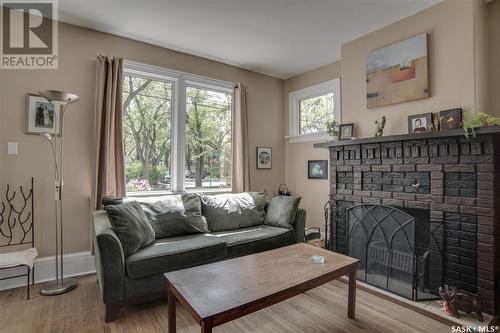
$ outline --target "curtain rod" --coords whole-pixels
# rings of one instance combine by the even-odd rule
[[[144,63],[128,60],[123,57],[123,63],[125,67],[140,67],[154,69],[165,72],[170,73],[177,76],[186,77],[198,78],[203,80],[207,80],[220,83],[226,85],[231,86],[236,89],[239,85],[239,84],[235,82],[226,81],[196,74],[189,73],[160,66],[152,65]],[[94,61],[99,57],[114,57],[103,54],[94,54],[93,59]]]

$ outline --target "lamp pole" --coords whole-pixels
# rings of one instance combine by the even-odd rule
[[[64,278],[64,255],[63,212],[63,198],[64,176],[64,126],[65,114],[70,104],[77,102],[79,100],[79,96],[69,93],[51,90],[40,92],[41,96],[45,98],[50,102],[63,102],[65,104],[60,113],[60,123],[59,160],[57,157],[57,135],[53,140],[49,133],[41,134],[50,142],[55,165],[55,173],[56,177],[55,182],[55,212],[56,234],[56,253],[55,258],[56,274],[55,281],[48,282],[41,287],[40,294],[49,296],[63,294],[77,287],[77,281],[72,278]]]

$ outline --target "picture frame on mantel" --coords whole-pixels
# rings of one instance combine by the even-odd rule
[[[422,114],[412,115],[408,116],[408,133],[411,134],[415,134],[427,132],[432,131],[434,125],[433,124],[433,114],[431,113],[426,113]]]
[[[340,124],[339,126],[339,130],[338,139],[340,141],[347,140],[351,140],[354,136],[354,132],[355,124],[353,123],[348,123],[344,124]]]
[[[441,129],[442,130],[444,131],[452,129],[457,129],[461,128],[462,118],[462,112],[463,112],[462,108],[457,108],[453,109],[445,110],[439,112],[439,117]]]

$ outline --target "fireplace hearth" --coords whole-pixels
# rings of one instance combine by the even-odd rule
[[[330,152],[330,193],[335,202],[332,206],[329,244],[330,250],[358,257],[365,261],[362,271],[358,271],[358,278],[378,287],[415,300],[434,297],[438,283],[451,285],[480,296],[484,302],[486,313],[493,314],[498,293],[497,287],[500,275],[500,211],[500,181],[500,127],[494,126],[478,130],[476,138],[466,139],[461,130],[390,136],[315,144],[315,148],[327,148]],[[377,239],[370,239],[353,232],[353,226],[358,229],[380,223],[390,225],[380,221],[384,214],[381,209],[389,209],[401,217],[401,221],[413,219],[404,229],[410,237],[406,240],[397,235],[397,246],[393,248],[383,236],[380,226],[373,234]],[[377,210],[380,216],[359,221],[358,216],[369,210]],[[383,229],[387,237],[392,231]],[[402,281],[405,287],[395,287]]]

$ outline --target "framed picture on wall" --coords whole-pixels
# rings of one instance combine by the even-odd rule
[[[422,99],[430,97],[429,87],[428,66],[428,36],[426,32],[422,34],[403,40],[382,48],[373,51],[368,55],[366,69],[367,108],[371,109],[389,105]]]
[[[272,167],[272,148],[270,147],[257,147],[256,150],[256,165],[257,169],[271,169]]]
[[[43,97],[33,94],[27,94],[27,104],[26,127],[25,134],[38,135],[41,133],[48,133],[54,135],[59,135],[59,117],[63,103],[50,103]]]
[[[309,160],[308,163],[308,179],[327,179],[328,177],[328,161],[326,160]]]

